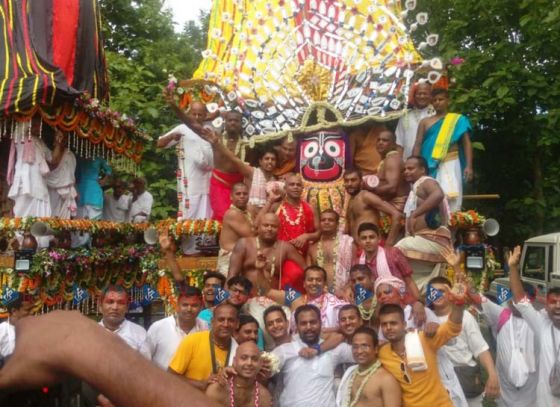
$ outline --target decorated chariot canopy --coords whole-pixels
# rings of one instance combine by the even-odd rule
[[[2,26],[0,46],[0,137],[24,137],[31,127],[23,124],[38,116],[47,124],[70,134],[70,143],[79,155],[86,157],[99,156],[109,158],[116,154],[121,155],[136,163],[140,161],[144,144],[150,138],[139,130],[131,119],[108,108],[109,90],[101,31],[101,18],[96,0],[6,0],[0,4],[0,21]]]
[[[336,127],[351,127],[370,121],[388,121],[398,118],[406,109],[409,90],[413,81],[424,80],[434,84],[440,80],[443,67],[439,58],[424,59],[416,49],[427,51],[438,43],[438,35],[427,31],[428,14],[417,10],[416,0],[255,0],[218,0],[213,2],[210,20],[208,45],[194,79],[205,80],[204,93],[210,98],[215,94],[219,95],[224,108],[237,109],[244,113],[244,129],[252,144],[286,136],[318,131]],[[324,111],[337,112],[334,120],[324,120]],[[319,114],[314,120],[309,120],[309,109],[318,110]],[[415,47],[412,40],[413,32],[415,37],[424,39]],[[217,109],[212,103],[210,111]]]

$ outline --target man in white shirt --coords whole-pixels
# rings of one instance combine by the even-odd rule
[[[480,309],[497,342],[496,361],[496,367],[500,381],[501,395],[497,402],[498,407],[521,406],[534,406],[537,402],[537,395],[536,391],[538,382],[536,349],[534,335],[532,330],[512,303],[507,307],[500,306],[481,295]],[[522,380],[517,379],[518,373],[512,378],[511,371],[525,372],[526,376]],[[520,352],[521,358],[513,360],[512,356],[516,351]]]
[[[484,389],[477,395],[467,393],[463,382],[463,389],[467,398],[467,402],[470,407],[482,407],[482,401],[485,393],[487,398],[498,398],[500,391],[499,378],[488,345],[484,339],[477,321],[471,313],[465,312],[463,316],[463,321],[461,333],[442,347],[443,350],[454,366],[456,370],[465,367],[477,367],[477,360],[486,371],[488,376]],[[432,302],[432,308],[441,323],[446,322],[451,310],[451,304],[447,297],[443,295],[441,297]],[[453,285],[444,277],[436,277],[431,279],[428,286],[445,293],[446,285],[450,290]]]
[[[157,144],[159,148],[169,148],[177,145],[179,162],[178,187],[179,205],[177,217],[183,219],[209,219],[212,215],[208,194],[211,172],[213,165],[213,153],[211,144],[196,134],[185,125],[181,124],[159,138]],[[206,106],[200,102],[194,102],[190,107],[188,115],[202,125],[206,117]]]
[[[153,203],[153,197],[146,189],[146,182],[143,178],[137,177],[132,182],[132,198],[128,215],[128,221],[131,223],[143,223],[148,221],[149,219]]]
[[[424,118],[434,115],[435,111],[431,105],[431,85],[427,82],[414,84],[412,91],[413,108],[405,113],[399,120],[395,131],[397,144],[402,148],[402,156],[404,161],[411,156],[416,139],[419,122]]]
[[[350,344],[342,343],[332,350],[324,353],[320,353],[321,313],[315,305],[307,304],[298,308],[295,312],[295,319],[299,337],[274,349],[273,352],[279,359],[280,372],[283,376],[283,387],[279,403],[279,407],[335,407],[334,380],[334,371],[336,366],[342,363],[354,363]],[[310,359],[305,359],[299,356],[299,350],[310,347],[320,352],[317,357]]]
[[[150,327],[147,334],[148,338],[148,345],[150,349],[153,362],[164,370],[167,370],[170,361],[177,349],[182,339],[187,335],[204,330],[208,330],[208,323],[196,318],[202,307],[202,296],[201,292],[198,288],[190,286],[179,287],[177,303],[177,310],[175,314],[155,322]]]
[[[116,334],[127,343],[130,347],[139,352],[148,359],[151,360],[151,354],[148,346],[146,330],[142,327],[125,319],[125,316],[128,310],[128,296],[126,291],[121,286],[111,285],[105,289],[100,299],[100,310],[102,318],[99,324],[107,330]]]
[[[0,361],[1,361],[13,353],[15,345],[15,329],[14,325],[17,321],[30,315],[33,303],[30,297],[20,295],[18,298],[7,304],[8,320],[4,322],[0,323]]]
[[[176,146],[178,159],[177,180],[177,187],[178,207],[177,216],[178,220],[191,219],[212,219],[212,211],[209,198],[210,179],[212,174],[213,162],[213,152],[211,144],[196,134],[183,123],[159,138],[157,144],[158,148],[168,148]],[[193,102],[189,108],[188,115],[199,124],[203,125],[207,115],[206,106],[200,102]],[[194,237],[186,239],[182,242],[182,248],[185,254],[195,254],[195,241]]]
[[[525,294],[519,273],[519,260],[521,251],[521,247],[516,247],[508,262],[510,267],[509,281],[514,300],[515,306],[534,334],[539,346],[538,370],[537,399],[534,405],[538,407],[560,406],[560,397],[552,395],[549,379],[553,367],[558,359],[558,350],[560,342],[560,287],[552,287],[547,291],[545,308],[538,312]]]
[[[110,191],[105,192],[104,196],[103,215],[103,219],[106,220],[116,222],[125,222],[127,219],[127,212],[130,205],[131,196],[125,193],[126,187],[125,182],[120,179],[113,179],[112,192]]]

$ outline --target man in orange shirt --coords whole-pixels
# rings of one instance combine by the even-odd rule
[[[379,353],[379,357],[385,369],[389,371],[401,385],[402,393],[402,407],[423,406],[454,407],[445,388],[441,382],[438,370],[437,355],[437,350],[452,338],[457,336],[461,333],[465,289],[458,284],[459,294],[447,292],[453,304],[452,311],[447,322],[441,325],[434,336],[430,338],[426,337],[422,331],[419,335],[427,366],[423,371],[414,371],[408,366],[407,353],[405,346],[405,338],[407,326],[403,310],[399,305],[393,304],[384,305],[379,311],[380,328],[388,343],[382,346]]]

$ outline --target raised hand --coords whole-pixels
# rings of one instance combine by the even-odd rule
[[[175,106],[176,104],[173,92],[173,90],[166,87],[163,91],[163,96],[167,104],[168,104],[171,106]]]
[[[461,261],[461,255],[454,251],[454,250],[452,246],[444,246],[440,252],[440,253],[444,258],[449,265],[455,268],[460,267]]]
[[[507,261],[510,268],[518,266],[520,262],[521,252],[521,246],[517,245],[513,250],[508,253],[508,259]]]
[[[176,249],[176,246],[174,240],[169,236],[168,231],[164,231],[166,232],[161,233],[159,237],[159,242],[161,251],[164,253],[175,253]]]

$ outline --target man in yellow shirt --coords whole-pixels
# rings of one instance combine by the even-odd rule
[[[427,369],[420,371],[414,371],[408,366],[407,353],[405,347],[406,323],[403,310],[399,305],[393,304],[384,305],[379,311],[380,327],[388,343],[382,346],[379,353],[379,357],[385,369],[389,371],[401,385],[402,393],[402,407],[430,406],[447,407],[454,407],[445,388],[441,382],[438,370],[437,355],[437,350],[452,338],[458,336],[461,331],[463,313],[464,295],[447,292],[453,303],[452,311],[447,322],[441,325],[434,336],[429,338],[425,336],[423,332],[419,333],[421,343],[425,357]]]
[[[220,369],[230,364],[231,358],[235,353],[237,344],[232,337],[238,326],[238,310],[231,304],[224,302],[215,308],[210,331],[197,332],[186,336],[181,342],[167,369],[172,373],[183,376],[196,387],[202,390],[206,389],[210,376],[218,373]]]

